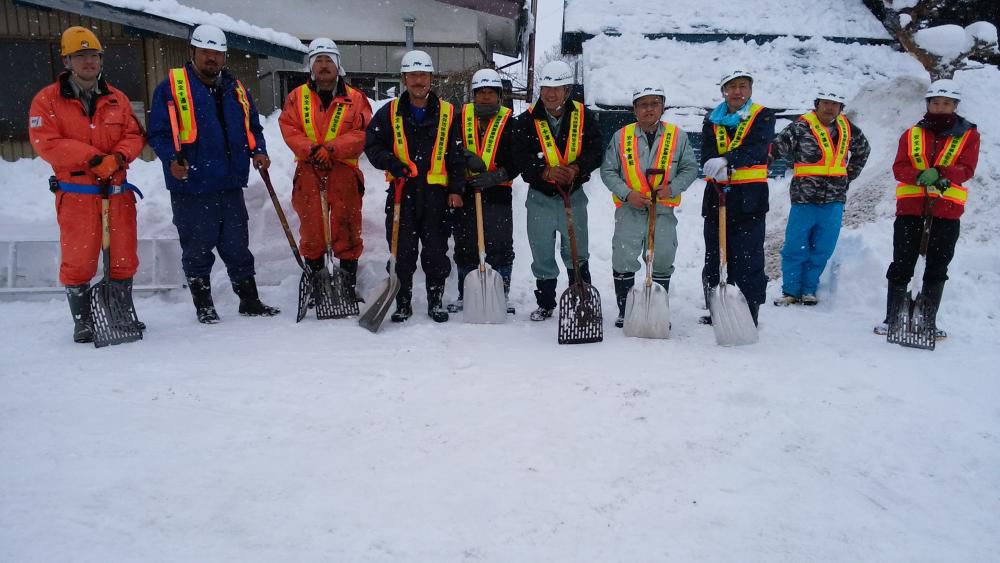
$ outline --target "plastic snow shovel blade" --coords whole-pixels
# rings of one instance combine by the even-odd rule
[[[597,290],[589,284],[581,282],[573,284],[562,293],[559,304],[559,317],[558,340],[559,344],[575,344],[599,342],[603,340],[603,319],[601,309],[601,299]]]
[[[311,276],[303,270],[300,280],[298,295],[298,307],[296,319],[296,323],[301,322],[305,317],[310,304],[310,300],[313,296],[313,284],[311,280]]]
[[[739,288],[734,285],[723,284],[712,288],[709,301],[711,318],[717,344],[723,346],[735,346],[752,344],[758,341],[757,327],[753,321],[747,301]]]
[[[935,328],[925,320],[930,317],[930,304],[920,293],[915,300],[908,293],[904,302],[894,314],[890,316],[889,328],[887,334],[887,342],[903,346],[934,351],[936,344]]]
[[[138,327],[138,320],[130,294],[126,291],[118,290],[105,280],[103,280],[91,288],[90,298],[91,302],[93,337],[93,343],[97,348],[142,340],[142,332]]]
[[[659,283],[654,283],[649,286],[633,286],[627,297],[623,330],[625,335],[631,337],[663,339],[669,338],[670,334],[669,307],[667,293]]]
[[[488,266],[482,272],[477,268],[466,275],[464,283],[463,321],[467,323],[482,324],[498,324],[506,322],[507,314],[507,306],[502,277],[494,270]]]
[[[343,318],[360,314],[356,299],[347,291],[342,270],[336,267],[333,272],[324,269],[314,274],[315,278],[314,293],[317,319],[322,320]]]
[[[400,288],[399,280],[397,276],[393,275],[378,285],[374,294],[374,298],[369,299],[371,305],[359,319],[359,325],[375,334],[379,331],[390,308],[394,302],[396,296]]]

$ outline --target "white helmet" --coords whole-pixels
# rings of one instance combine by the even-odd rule
[[[957,101],[961,101],[961,91],[958,85],[954,80],[948,79],[939,79],[931,83],[925,95],[925,99],[929,99],[935,97],[947,97]]]
[[[401,74],[412,72],[426,72],[433,73],[434,71],[432,59],[428,53],[420,50],[412,50],[404,54],[401,61]]]
[[[473,92],[480,88],[489,87],[498,89],[501,93],[503,90],[503,84],[500,75],[493,69],[486,68],[476,71],[473,76],[471,82],[471,88]]]
[[[227,40],[223,31],[219,28],[213,25],[207,24],[203,24],[196,27],[193,31],[190,40],[190,45],[194,47],[202,48],[225,53],[227,50]]]
[[[827,100],[846,105],[846,97],[841,93],[839,88],[822,88],[817,91],[816,98],[818,100]]]
[[[648,86],[641,87],[633,91],[632,100],[633,104],[639,99],[646,96],[659,96],[663,99],[664,103],[666,98],[664,89],[658,85],[646,85]]]
[[[542,69],[540,75],[539,86],[544,87],[553,87],[571,85],[575,83],[573,70],[566,62],[558,60],[548,62]]]
[[[328,38],[316,38],[309,44],[307,57],[308,61],[308,66],[307,70],[311,72],[312,66],[319,55],[325,55],[329,56],[337,67],[339,76],[345,76],[346,72],[341,64],[341,53],[334,41]]]
[[[749,79],[752,86],[754,80],[753,75],[749,72],[745,70],[741,69],[736,69],[726,74],[720,79],[719,86],[724,87],[726,83],[727,83],[737,78],[743,77]]]

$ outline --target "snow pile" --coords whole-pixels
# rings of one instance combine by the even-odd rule
[[[961,26],[949,24],[922,29],[914,33],[914,39],[922,49],[948,60],[956,58],[971,49],[974,43],[973,37]]]
[[[241,19],[236,19],[226,14],[209,12],[181,4],[174,0],[99,0],[101,4],[134,10],[151,14],[192,25],[207,24],[215,25],[226,32],[235,33],[247,37],[260,39],[272,44],[279,45],[303,52],[307,51],[301,40],[292,35],[269,28],[256,26]]]
[[[720,0],[709,2],[702,0],[673,0],[669,2],[637,2],[633,0],[566,0],[564,32],[581,32],[596,35],[609,30],[639,34],[664,33],[737,33],[786,35],[790,34],[833,37],[890,38],[885,29],[860,0],[826,0],[819,2],[804,0],[757,0],[751,3],[738,0]]]
[[[584,43],[583,60],[586,100],[588,104],[631,105],[631,91],[651,80],[659,82],[666,89],[668,106],[712,107],[721,101],[718,81],[725,74],[738,67],[753,72],[755,79],[754,100],[771,107],[802,109],[811,108],[817,91],[831,85],[846,86],[849,90],[844,94],[849,97],[867,82],[920,74],[923,69],[915,59],[890,47],[835,43],[819,37],[803,40],[787,36],[762,45],[736,40],[728,40],[717,43],[691,43],[670,39],[649,40],[638,34],[628,33],[621,36],[598,35]]]

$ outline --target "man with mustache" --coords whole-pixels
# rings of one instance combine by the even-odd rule
[[[749,72],[739,69],[726,74],[719,82],[724,101],[706,116],[703,125],[702,150],[701,154],[704,175],[707,181],[702,210],[704,219],[705,261],[702,276],[707,307],[710,287],[720,284],[719,213],[720,192],[724,194],[727,214],[727,253],[728,283],[735,283],[745,296],[755,323],[758,319],[759,305],[765,301],[767,279],[764,269],[765,216],[768,210],[767,168],[770,143],[774,136],[775,112],[752,101],[753,77]],[[701,324],[712,324],[711,315],[700,318]]]
[[[448,209],[462,207],[466,167],[460,120],[452,104],[441,99],[430,89],[434,69],[431,57],[424,51],[414,50],[404,54],[401,63],[401,74],[405,93],[379,109],[366,131],[365,153],[376,168],[387,171],[387,180],[405,179],[400,215],[396,272],[400,281],[400,289],[396,297],[396,309],[390,317],[393,322],[403,322],[412,316],[412,286],[418,255],[425,275],[428,315],[435,322],[448,322],[449,314],[442,304],[445,282],[452,268],[447,253],[450,230],[446,215]],[[391,245],[394,201],[393,187],[390,183],[386,205],[386,236]]]
[[[107,183],[112,190],[109,198],[111,230],[111,283],[114,291],[131,293],[133,277],[138,267],[136,221],[136,188],[125,181],[128,164],[138,157],[145,144],[142,131],[126,95],[108,84],[103,75],[103,48],[95,34],[87,28],[76,26],[65,29],[60,42],[60,52],[66,69],[55,82],[41,90],[33,99],[29,113],[29,135],[32,146],[41,158],[52,165],[56,185],[52,186],[60,232],[61,260],[59,278],[65,289],[74,324],[73,341],[80,343],[93,342],[93,332],[89,283],[96,273],[101,247],[102,233],[100,183]]]
[[[162,162],[167,188],[170,192],[174,223],[177,229],[182,250],[182,265],[192,296],[199,323],[212,324],[220,321],[212,299],[210,276],[214,260],[213,250],[217,251],[226,266],[233,290],[240,298],[239,313],[245,316],[272,316],[281,312],[260,302],[255,280],[254,258],[249,248],[248,215],[242,190],[248,185],[250,162],[258,169],[267,169],[270,163],[258,114],[249,91],[225,68],[227,41],[221,29],[211,25],[200,25],[192,32],[189,52],[190,60],[184,67],[171,69],[167,77],[154,91],[150,112],[149,143]],[[175,139],[180,145],[180,151],[175,150]],[[172,121],[177,125],[176,138]]]
[[[583,189],[591,173],[601,165],[603,149],[602,139],[595,113],[585,108],[584,104],[569,98],[576,79],[573,70],[565,61],[553,61],[546,64],[539,73],[540,99],[517,118],[518,134],[515,145],[515,158],[529,187],[526,203],[527,215],[527,231],[532,258],[531,270],[536,280],[535,296],[538,308],[530,314],[531,321],[543,321],[551,317],[556,306],[556,289],[559,270],[555,255],[556,233],[560,235],[560,254],[571,285],[575,280],[564,203],[559,191],[569,192],[578,249],[580,276],[587,283],[591,282],[588,260],[587,196]]]
[[[348,292],[354,299],[359,257],[363,251],[362,228],[362,196],[364,192],[364,177],[357,165],[364,148],[365,128],[371,120],[372,112],[366,94],[346,84],[339,48],[329,38],[317,38],[310,43],[308,57],[309,81],[288,94],[279,122],[284,140],[295,155],[297,164],[293,182],[292,203],[300,219],[300,252],[312,270],[319,271],[324,268],[326,247],[320,189],[325,188],[328,194],[330,230],[334,255],[338,258]]]
[[[859,176],[871,152],[868,141],[860,129],[842,114],[847,99],[834,88],[821,89],[814,101],[814,109],[781,131],[772,143],[776,154],[794,163],[794,174],[790,188],[791,205],[782,252],[782,296],[773,301],[776,306],[786,306],[799,303],[809,306],[819,303],[816,295],[820,276],[833,252],[838,239],[849,185]]]

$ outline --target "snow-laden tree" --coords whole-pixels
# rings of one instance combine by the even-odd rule
[[[906,51],[919,60],[929,73],[932,79],[951,78],[956,71],[965,68],[969,58],[994,62],[998,60],[997,26],[983,18],[997,20],[1000,14],[997,0],[864,0],[865,3]]]

